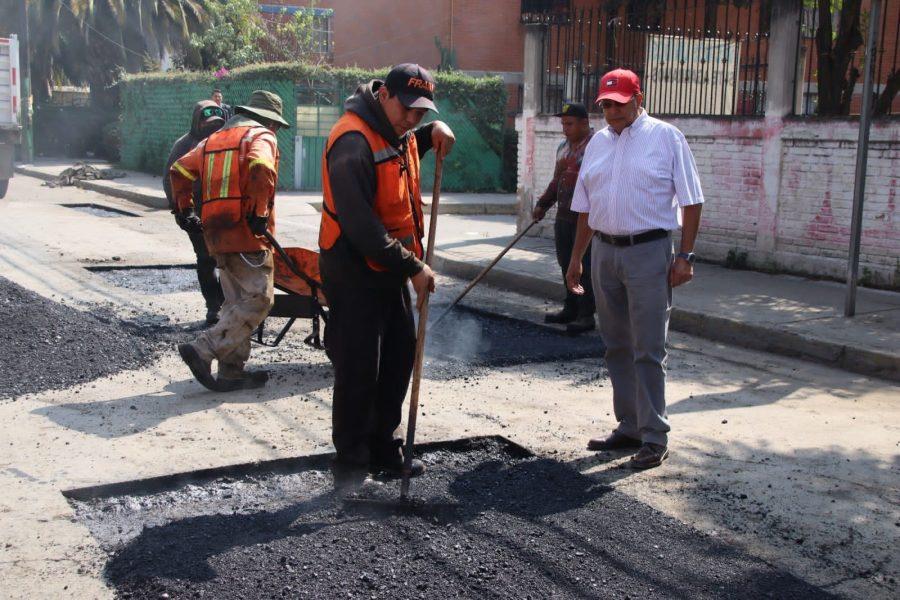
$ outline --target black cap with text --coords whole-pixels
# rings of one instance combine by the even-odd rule
[[[569,116],[581,118],[588,118],[588,113],[584,105],[585,104],[573,102],[571,103],[565,103],[563,106],[562,111],[553,116],[560,117]]]
[[[385,85],[392,94],[397,96],[402,104],[408,108],[422,108],[438,112],[434,102],[435,80],[429,71],[414,63],[405,63],[393,67],[385,79]]]

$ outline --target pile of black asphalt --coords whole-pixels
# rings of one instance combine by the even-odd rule
[[[161,329],[125,323],[102,311],[85,312],[47,299],[0,277],[0,334],[3,340],[0,344],[0,400],[14,398],[23,394],[65,388],[147,364],[166,341],[167,333]]]
[[[695,530],[555,460],[532,456],[498,438],[476,438],[424,451],[427,474],[412,481],[411,502],[399,503],[397,482],[367,484],[351,498],[334,493],[327,466],[291,473],[221,478],[141,495],[125,495],[73,502],[77,514],[111,556],[104,573],[120,598],[150,599],[169,598],[627,598],[829,598],[829,594],[737,548]]]

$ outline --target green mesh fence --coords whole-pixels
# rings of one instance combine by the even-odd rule
[[[214,80],[210,78],[209,82],[152,80],[148,81],[126,81],[121,84],[121,164],[123,168],[156,174],[162,172],[173,143],[189,130],[194,105],[197,101],[210,98],[212,88],[221,88],[226,103],[235,106],[246,103],[254,89],[265,89],[276,93],[282,98],[284,118],[293,125],[291,129],[278,131],[277,137],[281,156],[279,170],[279,188],[291,190],[294,186],[294,130],[296,106],[293,82],[281,80]]]
[[[501,179],[502,163],[500,155],[492,149],[473,123],[462,113],[458,111],[448,102],[443,102],[438,106],[440,115],[429,114],[425,122],[438,119],[447,123],[454,133],[456,140],[453,150],[444,160],[441,189],[446,191],[465,192],[495,192],[501,189]],[[430,192],[433,186],[435,163],[435,154],[429,151],[421,163],[422,190]]]
[[[279,131],[278,138],[281,160],[279,171],[279,189],[321,190],[321,161],[323,148],[331,127],[343,112],[343,100],[355,90],[357,83],[339,82],[295,84],[291,79],[245,76],[241,78],[178,78],[154,77],[127,79],[121,83],[121,164],[124,168],[156,174],[162,172],[171,147],[175,140],[188,131],[194,103],[209,97],[214,87],[222,89],[227,104],[235,106],[246,102],[253,90],[266,89],[277,93],[283,99],[285,119],[291,123],[291,129]],[[479,128],[465,110],[457,110],[448,99],[437,97],[440,115],[429,114],[426,121],[438,118],[448,123],[458,138],[454,150],[445,162],[442,190],[462,192],[494,192],[501,190],[503,164],[497,142],[489,143],[483,136],[501,133],[502,123]],[[422,164],[423,190],[431,190],[434,172],[434,155],[430,152]]]
[[[445,161],[442,179],[442,189],[446,191],[467,192],[495,192],[501,189],[502,160],[498,152],[492,149],[472,121],[448,101],[438,99],[440,115],[429,113],[423,123],[438,119],[447,123],[453,131],[457,140],[453,151]],[[297,126],[298,146],[296,187],[305,190],[321,190],[321,170],[322,154],[330,129],[343,113],[343,102],[355,89],[338,86],[297,86]],[[421,165],[422,188],[429,191],[433,185],[435,158],[429,151]]]

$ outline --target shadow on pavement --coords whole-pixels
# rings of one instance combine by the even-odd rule
[[[262,403],[298,395],[308,394],[330,386],[331,367],[327,364],[297,365],[278,363],[265,367],[271,372],[270,382],[262,389],[224,393],[208,391],[193,379],[188,379],[170,383],[160,391],[123,397],[117,399],[46,406],[33,410],[33,414],[45,416],[61,426],[104,438],[115,438],[131,435],[154,428],[169,419],[212,408],[226,403]],[[299,368],[303,369],[303,377],[296,375]]]

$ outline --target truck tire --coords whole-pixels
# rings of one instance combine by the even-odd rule
[[[4,198],[6,194],[8,187],[9,180],[7,179],[3,179],[5,180],[0,180],[0,199]]]

